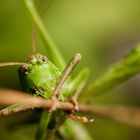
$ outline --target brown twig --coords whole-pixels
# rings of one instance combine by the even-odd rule
[[[2,105],[12,105],[10,108],[7,109],[7,108],[0,111],[0,116],[6,116],[14,113],[19,112],[30,109],[39,108],[51,108],[52,106],[52,102],[51,100],[47,100],[40,97],[36,97],[26,93],[26,94],[23,92],[5,89],[0,89],[0,104]],[[135,107],[130,106],[124,107],[126,106],[116,105],[109,106],[101,105],[93,105],[79,104],[79,109],[81,112],[85,112],[93,114],[97,116],[112,119],[121,122],[133,125],[134,126],[140,127],[140,109]],[[59,102],[59,105],[57,109],[68,110],[72,110],[73,108],[73,104],[69,102]],[[16,104],[14,105],[11,104]]]
[[[8,108],[6,108],[0,111],[0,115],[3,116],[7,116],[17,112],[19,112],[31,109],[40,108],[51,108],[53,104],[52,100],[47,100],[43,99],[40,97],[31,97],[27,99],[26,100],[26,101],[13,105]],[[57,109],[68,110],[72,110],[73,108],[73,104],[68,102],[60,102],[58,107],[57,108]]]
[[[28,98],[33,97],[33,96],[27,93],[15,90],[8,89],[0,88],[0,105],[7,105],[5,106],[10,105],[22,102],[27,100]]]
[[[53,94],[53,96],[57,96],[59,93],[62,87],[69,75],[76,65],[80,60],[81,58],[81,54],[80,53],[76,53],[73,58],[72,58],[67,66],[64,70],[61,76],[61,79],[56,88]]]
[[[131,125],[133,126],[140,127],[140,108],[134,107],[135,106],[130,106],[114,105],[111,106],[107,105],[84,105],[80,104],[79,107],[82,112],[85,112],[93,114],[99,117],[110,119],[112,119],[116,121]]]

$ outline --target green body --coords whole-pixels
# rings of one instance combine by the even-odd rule
[[[45,98],[46,99],[50,99],[56,87],[59,82],[61,77],[61,73],[57,67],[52,63],[44,56],[40,54],[36,54],[29,57],[28,58],[25,65],[22,65],[19,69],[19,73],[22,84],[27,91],[32,93],[38,96],[41,96]],[[50,134],[58,127],[58,123],[57,125],[55,125],[51,123],[55,120],[52,118],[56,118],[60,119],[63,114],[62,112],[58,111],[55,114],[44,112],[43,111],[40,119],[40,121],[36,135],[36,140],[44,140],[49,137],[50,137],[49,134]],[[59,93],[59,99],[63,100],[63,96],[60,96],[63,93]],[[59,122],[61,123],[60,124],[64,122],[63,120]],[[49,128],[49,125],[51,125],[51,128]]]
[[[57,67],[48,60],[47,59],[44,63],[42,60],[42,63],[40,57],[43,55],[37,54],[36,57],[36,62],[31,62],[34,60],[29,61],[28,59],[27,63],[28,69],[25,73],[24,70],[24,66],[22,66],[19,68],[19,72],[21,79],[22,82],[26,90],[30,92],[37,94],[35,95],[40,95],[45,98],[50,98],[52,93],[54,90],[57,84],[60,80],[60,77],[61,73]]]
[[[47,99],[50,99],[52,95],[54,90],[55,90],[56,86],[59,82],[61,78],[61,73],[59,69],[51,62],[44,56],[40,54],[36,54],[29,57],[26,62],[26,65],[22,65],[19,69],[19,73],[21,81],[24,87],[27,91],[36,94],[34,95],[39,95]],[[86,76],[87,78],[88,70],[89,69],[85,69],[77,76],[79,77],[75,78],[71,83],[70,80],[66,82],[62,88],[62,89],[59,94],[59,98],[60,100],[64,100],[64,96],[66,98],[76,90],[77,88],[81,83]]]
[[[47,99],[51,98],[52,94],[55,89],[57,84],[59,83],[61,75],[61,73],[57,67],[52,63],[44,56],[40,54],[36,54],[29,57],[26,62],[27,64],[28,65],[24,65],[19,68],[19,73],[21,80],[22,83],[25,89],[29,92],[31,92],[35,94],[35,95],[39,95]],[[60,96],[60,99],[63,100],[63,96]],[[43,61],[42,62],[42,57],[45,60]],[[61,92],[60,95],[62,95]]]

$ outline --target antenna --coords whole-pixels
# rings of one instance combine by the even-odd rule
[[[19,65],[23,65],[27,63],[17,62],[6,62],[4,63],[0,63],[0,67],[12,66]]]
[[[32,50],[34,55],[36,53],[36,49],[35,36],[36,28],[35,30],[35,25],[33,25],[32,32]]]
[[[35,24],[33,24],[32,33],[32,50],[33,54],[36,54],[36,42],[35,44],[36,40],[35,42],[36,38],[36,29]],[[42,4],[44,5],[40,7],[40,15],[43,16],[47,10],[48,10],[51,5],[52,5],[53,1],[48,2],[47,0],[45,4]],[[47,4],[47,8],[46,6]]]

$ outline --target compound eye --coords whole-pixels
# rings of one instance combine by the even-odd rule
[[[42,63],[43,62],[47,62],[47,58],[45,56],[41,56]]]
[[[29,66],[25,64],[26,65],[22,65],[21,70],[22,68],[22,72],[26,75],[28,74],[29,70]]]
[[[43,63],[47,63],[48,59],[47,61],[47,57],[41,55],[41,57],[40,55],[38,61],[41,65]]]

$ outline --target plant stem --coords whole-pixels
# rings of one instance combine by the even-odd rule
[[[6,116],[18,112],[30,109],[41,108],[48,109],[46,108],[51,108],[52,104],[52,102],[51,100],[47,100],[39,97],[35,97],[29,94],[28,94],[18,91],[4,89],[0,89],[0,104],[3,105],[7,105],[15,104],[2,110],[0,112],[0,116]],[[96,115],[100,117],[103,117],[111,119],[128,124],[130,124],[134,126],[140,127],[140,108],[137,108],[133,106],[129,106],[115,105],[110,106],[106,105],[107,106],[101,105],[93,105],[79,104],[80,113],[81,112],[85,112],[90,113]],[[58,109],[65,110],[73,110],[73,104],[69,102],[60,102],[60,105]],[[41,124],[47,124],[48,121],[44,122],[46,120],[48,120],[48,118],[46,119],[41,121]],[[47,111],[46,114],[44,112],[43,116],[47,116]],[[70,127],[73,128],[73,126]],[[17,104],[14,103],[19,103]]]
[[[94,140],[88,133],[86,129],[84,128],[82,124],[76,121],[70,120],[72,119],[67,119],[67,120],[61,128],[60,131],[64,137],[66,136],[65,140],[66,139],[77,140]],[[68,136],[67,134],[68,132]],[[80,127],[77,127],[78,126]]]
[[[47,112],[44,111],[44,113],[43,111],[40,119],[40,122],[36,133],[36,137],[35,140],[45,140],[46,138],[47,132],[47,128],[51,117],[51,113]]]
[[[114,120],[118,122],[119,122],[131,125],[132,126],[139,127],[140,129],[140,108],[132,106],[115,105],[87,105],[81,104],[80,106],[80,110],[86,113],[86,112],[92,114],[96,115],[98,117]]]

